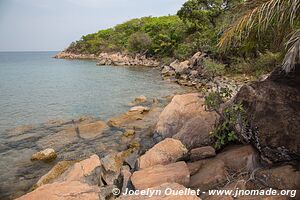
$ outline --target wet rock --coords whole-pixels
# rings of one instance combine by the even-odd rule
[[[202,159],[216,156],[216,153],[214,148],[210,146],[205,146],[207,147],[203,147],[192,149],[190,152],[190,160],[193,161],[197,161]]]
[[[135,130],[130,129],[126,129],[124,133],[123,134],[124,137],[131,137],[135,135]]]
[[[203,165],[195,175],[191,176],[191,181],[190,179],[189,187],[193,188],[194,189],[200,189],[201,191],[205,191],[216,187],[225,183],[227,179],[227,175],[224,162],[220,160],[215,159],[211,159]]]
[[[136,107],[132,107],[130,110],[130,112],[137,112],[144,113],[142,112],[147,112],[151,109],[149,107],[141,106],[134,106]]]
[[[269,169],[265,169],[261,170],[256,173],[256,178],[269,187],[279,189],[300,189],[300,171],[297,171],[293,166],[289,165],[286,165],[282,166]]]
[[[174,163],[167,165],[158,165],[138,171],[134,172],[131,178],[131,180],[135,188],[139,190],[145,189],[160,185],[167,182],[172,183],[178,183],[186,186],[189,183],[190,179],[190,174],[187,166],[185,162],[176,162],[178,163]]]
[[[105,122],[101,121],[96,121],[98,122],[91,123],[80,125],[78,127],[79,132],[80,136],[81,137],[85,139],[91,139],[96,137],[102,134],[108,127]]]
[[[219,154],[218,154],[216,158],[222,160],[225,164],[226,168],[230,171],[237,172],[250,172],[257,168],[260,164],[259,160],[259,156],[256,150],[250,145],[240,146],[241,145],[237,145],[235,146],[231,146],[225,149],[224,150],[224,151]]]
[[[46,149],[42,151],[36,153],[32,155],[31,160],[33,161],[37,161],[37,160],[41,161],[45,161],[49,162],[55,159],[56,159],[57,155],[54,149],[49,148],[47,149]]]
[[[204,105],[204,100],[200,94],[196,93],[191,94],[177,95],[173,98],[171,102],[163,111],[160,115],[158,122],[156,126],[156,131],[161,138],[172,137],[179,140],[189,149],[204,146],[210,145],[212,142],[209,134],[214,127],[215,123],[218,118],[217,114],[213,112],[206,112]]]
[[[59,177],[67,170],[73,165],[74,165],[75,161],[60,161],[46,174],[39,179],[37,183],[33,186],[34,189],[43,185],[48,184],[53,182]]]
[[[150,195],[146,196],[147,195],[139,195],[129,196],[131,195],[123,196],[119,197],[118,200],[163,200],[201,200],[200,198],[195,195],[192,194],[188,195],[177,195],[178,191],[184,191],[189,190],[182,185],[175,183],[165,183],[161,185],[149,189],[152,191],[161,191],[161,194],[153,195],[155,196],[150,197]],[[171,195],[169,193],[170,191]]]
[[[143,95],[136,97],[134,101],[135,103],[140,104],[138,103],[143,103],[147,101],[147,97]]]
[[[299,135],[300,125],[300,90],[299,86],[300,82],[300,70],[297,66],[294,71],[288,74],[281,73],[280,69],[275,70],[265,81],[259,82],[252,82],[251,84],[243,86],[235,98],[235,102],[241,102],[245,108],[250,127],[242,127],[240,134],[239,132],[240,137],[256,146],[263,156],[272,162],[278,162],[296,160],[300,161],[300,139]]]
[[[169,164],[175,162],[179,159],[181,158],[188,152],[184,145],[178,140],[172,139],[173,138],[168,138],[160,142],[153,147],[142,156],[139,159],[139,167],[140,169],[144,169],[158,164],[163,165]]]
[[[123,114],[119,116],[112,118],[108,121],[108,123],[110,126],[119,127],[126,127],[127,124],[138,120],[142,120],[144,116],[140,111],[130,111],[128,112]]]
[[[98,186],[91,186],[87,184],[83,183],[79,181],[74,181],[70,182],[56,182],[51,184],[47,184],[42,186],[31,192],[17,199],[20,200],[39,200],[43,199],[60,200],[71,200],[69,199],[76,200],[88,199],[91,200],[99,200],[99,196],[98,194],[100,191]]]

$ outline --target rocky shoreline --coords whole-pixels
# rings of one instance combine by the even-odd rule
[[[299,137],[295,134],[290,135],[288,140],[283,134],[277,135],[280,139],[270,143],[262,138],[270,134],[268,127],[273,127],[275,122],[267,121],[259,125],[261,132],[256,137],[256,143],[249,142],[248,144],[237,143],[228,145],[224,148],[219,150],[214,148],[214,140],[209,136],[219,118],[216,112],[205,110],[203,95],[199,93],[190,93],[174,96],[169,104],[160,111],[156,112],[155,100],[151,107],[146,106],[147,98],[141,97],[132,102],[130,111],[108,121],[108,127],[123,128],[123,141],[132,138],[125,149],[103,155],[98,151],[87,159],[74,163],[64,163],[71,161],[66,160],[59,162],[35,184],[34,190],[18,199],[23,200],[37,200],[42,197],[48,199],[89,199],[93,200],[116,199],[124,200],[163,199],[194,200],[198,199],[211,200],[219,199],[258,200],[286,200],[300,197],[296,193],[300,188],[300,172],[297,168],[299,161],[299,148],[294,148],[299,142]],[[258,195],[233,197],[233,195],[223,196],[209,196],[206,192],[213,189],[225,189],[230,190],[245,189],[252,190],[277,191],[288,189],[290,193],[282,196],[278,195]],[[156,190],[163,191],[170,190],[175,191],[182,191],[199,190],[203,192],[198,195],[191,193],[181,195],[161,193],[151,197],[135,193],[137,195],[125,195],[129,191]],[[258,85],[273,84],[283,87],[285,82],[277,82],[272,79],[276,74],[272,74],[267,80],[257,83]],[[288,126],[281,126],[282,131],[289,131],[291,126],[296,127],[300,124],[293,123]],[[236,101],[242,97],[245,89],[242,89],[235,98]],[[295,155],[294,159],[280,156],[280,151],[286,155]],[[281,100],[279,105],[288,107],[289,103]],[[267,98],[270,94],[266,92],[259,92]],[[270,148],[277,148],[277,154],[269,154],[274,151]],[[269,103],[274,106],[279,102],[275,100]],[[276,123],[281,124],[283,119],[279,119]],[[271,88],[262,88],[258,90],[267,90]],[[264,114],[265,118],[269,116],[268,112]],[[246,109],[251,109],[251,102]],[[293,116],[299,118],[299,113]],[[245,132],[240,132],[241,137]],[[265,148],[257,148],[261,145]],[[280,158],[280,164],[276,158]],[[138,133],[143,135],[137,137]],[[261,102],[258,97],[257,102]],[[267,148],[271,152],[266,152]]]
[[[61,59],[84,59],[95,60],[97,61],[97,65],[104,65],[125,66],[135,66],[154,67],[158,67],[160,64],[160,62],[152,58],[147,58],[146,56],[138,54],[134,56],[128,55],[129,54],[117,53],[102,53],[97,56],[98,55],[90,54],[75,54],[63,51],[54,56],[54,58]]]
[[[198,89],[205,93],[208,92],[215,91],[219,88],[227,88],[232,91],[232,94],[235,95],[240,88],[250,80],[237,80],[223,76],[213,76],[207,72],[204,66],[204,61],[209,58],[205,53],[197,52],[189,59],[181,62],[176,60],[171,63],[167,65],[162,64],[161,62],[153,58],[147,58],[146,56],[137,54],[138,55],[133,56],[121,53],[102,53],[98,55],[90,54],[75,54],[68,52],[63,51],[54,56],[54,58],[63,59],[80,59],[97,60],[97,65],[118,66],[135,66],[156,67],[160,69],[162,78],[169,81],[178,83],[177,84]]]
[[[131,103],[129,111],[106,122],[87,119],[64,123],[54,123],[50,130],[56,130],[49,136],[37,136],[40,132],[33,133],[31,128],[24,130],[17,130],[13,137],[21,137],[20,143],[25,138],[29,138],[34,141],[36,151],[32,153],[35,161],[39,155],[43,155],[40,160],[32,162],[46,162],[55,163],[45,175],[37,180],[30,192],[18,199],[24,200],[53,199],[89,199],[93,200],[116,199],[135,199],[139,200],[148,199],[177,199],[194,200],[198,199],[211,200],[219,199],[258,200],[278,200],[297,199],[296,191],[300,192],[300,172],[298,168],[300,163],[299,112],[300,103],[299,94],[299,70],[284,76],[275,70],[266,80],[252,83],[244,86],[239,90],[240,85],[233,88],[237,93],[227,104],[237,102],[242,103],[249,120],[249,127],[237,127],[237,133],[242,142],[231,143],[221,149],[214,148],[215,141],[211,136],[211,132],[220,121],[219,114],[214,111],[207,111],[203,93],[191,93],[176,95],[168,102],[161,104],[161,100],[154,99],[150,100],[143,96],[137,98]],[[177,61],[162,69],[165,77],[190,84],[198,79],[205,79],[205,72],[201,71],[204,56],[199,53],[183,64]],[[238,188],[252,190],[268,190],[273,189],[277,191],[288,189],[290,193],[282,196],[278,195],[229,196],[216,196],[207,194],[207,190],[218,189],[238,190]],[[122,195],[128,191],[150,190],[199,190],[203,192],[198,194],[170,195],[161,194],[151,197],[139,194],[133,195]],[[88,150],[84,147],[80,147],[79,142],[83,142],[90,146]],[[75,155],[65,150],[66,145]],[[47,157],[46,152],[52,152],[51,156]],[[80,152],[84,152],[83,156],[78,156]],[[73,141],[66,138],[75,138]],[[56,156],[52,155],[55,150]]]

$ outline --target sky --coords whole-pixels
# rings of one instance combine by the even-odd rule
[[[96,32],[101,29],[109,28],[133,18],[148,16],[161,16],[171,14],[175,14],[176,12],[186,0],[0,0],[0,51],[49,51],[62,50],[68,46],[71,42],[80,39],[82,35]]]

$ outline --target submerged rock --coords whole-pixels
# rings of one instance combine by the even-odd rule
[[[36,153],[32,155],[31,160],[34,161],[38,161],[36,160],[43,161],[49,161],[49,162],[55,159],[56,159],[57,155],[54,149],[53,149],[50,148],[46,149],[42,151]]]
[[[153,147],[142,156],[139,159],[139,169],[143,169],[160,164],[160,165],[164,165],[172,163],[183,157],[187,152],[187,150],[183,144],[178,140],[172,139],[173,138],[168,138],[160,142]]]

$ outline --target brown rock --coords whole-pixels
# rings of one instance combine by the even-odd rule
[[[36,188],[46,184],[52,183],[53,182],[67,170],[73,165],[74,165],[75,161],[60,161],[46,174],[39,179],[37,183],[32,187],[35,188]]]
[[[123,114],[117,117],[111,118],[108,123],[110,126],[119,127],[126,127],[127,124],[138,120],[142,120],[144,116],[140,111],[130,111],[128,112]]]
[[[274,71],[265,81],[259,82],[252,82],[251,84],[243,86],[238,93],[235,99],[235,102],[241,102],[246,110],[250,125],[249,130],[240,132],[239,135],[247,141],[251,142],[261,152],[263,156],[274,162],[290,161],[295,159],[299,161],[300,155],[300,136],[299,138],[300,128],[300,68],[296,67],[294,71],[288,74],[281,73],[281,68]]]
[[[171,183],[175,182],[183,185],[187,185],[189,183],[190,177],[189,171],[187,166],[185,162],[176,162],[178,163],[174,163],[167,165],[158,165],[139,171],[134,172],[131,178],[131,180],[135,188],[139,190],[145,189],[160,185],[167,182]]]
[[[230,171],[239,172],[253,171],[255,169],[259,166],[259,157],[255,149],[250,145],[242,146],[238,145],[236,146],[232,146],[227,148],[221,153],[217,155],[217,159],[218,159],[222,160],[225,164],[226,168]]]
[[[191,180],[188,186],[194,189],[200,189],[201,191],[205,191],[216,187],[217,186],[225,183],[227,179],[225,167],[225,165],[223,161],[215,159],[211,159],[211,160],[204,164],[202,167],[195,175],[191,176]]]
[[[19,198],[21,200],[38,200],[42,199],[61,200],[79,200],[83,199],[94,200],[98,200],[100,190],[99,186],[101,181],[100,173],[96,173],[101,165],[98,155],[92,155],[91,157],[75,164],[60,176],[55,178],[55,182],[49,184],[45,184],[39,187],[35,190]],[[60,173],[59,166],[51,171],[57,171]],[[56,175],[55,173],[52,174]]]
[[[187,150],[183,144],[178,140],[172,139],[173,138],[168,138],[160,142],[153,147],[142,156],[140,157],[139,162],[139,168],[144,169],[158,164],[163,165],[169,164],[175,162],[179,159],[183,157],[187,152]]]
[[[210,146],[205,146],[207,147],[203,147],[192,149],[190,152],[190,157],[191,161],[196,161],[206,158],[213,157],[217,154],[216,153],[214,148]]]
[[[36,153],[32,155],[31,160],[34,161],[38,160],[43,161],[50,161],[54,160],[57,156],[57,155],[54,149],[53,149],[50,148],[46,149],[42,151]]]
[[[89,158],[74,164],[75,165],[65,172],[61,178],[62,180],[67,182],[74,181],[80,181],[84,179],[89,176],[93,175],[93,174],[96,169],[101,167],[101,163],[99,158],[97,155],[93,155]]]
[[[171,137],[178,139],[189,149],[204,146],[211,144],[209,133],[213,128],[216,121],[218,117],[216,113],[210,112],[205,111],[204,104],[204,100],[200,94],[196,93],[191,94],[177,95],[173,98],[171,102],[163,111],[160,116],[156,127],[156,131],[162,138]]]
[[[266,169],[259,171],[255,176],[269,187],[279,189],[300,189],[300,171],[297,171],[293,166],[289,165],[268,169]]]
[[[81,137],[87,139],[91,139],[96,137],[102,134],[104,130],[106,130],[108,127],[105,122],[101,121],[97,121],[97,122],[87,124],[79,125],[78,128],[80,136]]]
[[[197,173],[202,167],[209,159],[203,159],[205,160],[200,160],[195,162],[187,163],[190,173],[191,176]]]
[[[43,199],[54,200],[80,200],[84,199],[89,200],[99,200],[99,196],[98,195],[99,191],[99,187],[95,186],[91,186],[87,184],[77,181],[74,181],[70,182],[56,182],[51,184],[47,184],[42,186],[31,192],[17,199],[20,200],[39,200]]]
[[[161,185],[156,187],[150,188],[151,191],[161,191],[161,194],[153,195],[155,196],[150,197],[150,195],[146,196],[140,195],[129,196],[129,195],[119,197],[118,200],[202,200],[196,196],[192,194],[186,193],[188,195],[174,195],[172,194],[176,194],[177,191],[187,191],[188,189],[181,185],[176,183],[165,183]]]

